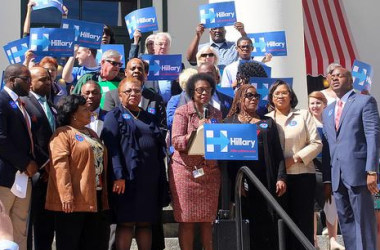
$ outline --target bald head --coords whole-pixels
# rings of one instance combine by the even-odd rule
[[[213,64],[207,63],[202,63],[198,68],[198,73],[204,73],[208,74],[213,77],[214,80],[217,84],[219,81],[219,75],[217,71],[215,66]]]
[[[335,68],[331,74],[331,87],[338,97],[341,98],[349,91],[354,88],[353,87],[353,81],[351,72],[345,68],[341,67],[337,67],[339,68]]]
[[[30,73],[27,67],[21,64],[14,64],[10,65],[5,69],[4,76],[5,85],[19,96],[26,96],[29,94],[31,79]]]
[[[125,71],[125,76],[134,78],[142,82],[144,82],[146,77],[143,61],[137,58],[132,58],[127,64]]]
[[[51,91],[52,80],[50,74],[45,68],[41,67],[37,66],[39,67],[33,67],[30,69],[31,77],[31,90],[35,93],[43,97],[45,97],[49,95]]]

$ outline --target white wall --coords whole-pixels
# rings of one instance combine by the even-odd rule
[[[373,66],[374,75],[372,82],[372,88],[370,92],[378,101],[378,107],[380,107],[380,54],[379,47],[380,43],[379,20],[380,0],[366,0],[362,1],[352,0],[344,0],[343,3],[356,47],[358,52],[358,60],[368,63]]]
[[[20,38],[21,17],[21,13],[20,9],[21,1],[19,0],[2,0],[2,6],[0,9],[0,20],[1,26],[0,47],[1,45],[0,52],[0,75],[3,70],[9,65],[8,60],[2,47],[9,42],[16,40]]]

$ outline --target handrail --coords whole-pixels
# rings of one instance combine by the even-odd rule
[[[280,218],[282,218],[290,230],[301,243],[307,250],[312,250],[316,248],[312,244],[301,231],[289,216],[261,182],[253,173],[248,167],[244,166],[239,169],[237,174],[235,187],[236,217],[236,226],[237,242],[238,250],[243,250],[242,241],[242,224],[241,201],[241,187],[244,174],[252,183],[264,197],[267,201],[270,206],[274,209]]]

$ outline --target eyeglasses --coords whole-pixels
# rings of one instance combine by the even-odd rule
[[[122,67],[123,63],[122,62],[118,62],[110,60],[104,60],[106,61],[112,65],[113,66],[118,67]]]
[[[132,92],[132,91],[136,94],[141,94],[141,89],[127,89],[124,91],[122,91],[122,93],[127,94],[131,94]]]
[[[249,49],[253,47],[252,45],[244,45],[240,46],[236,46],[240,49]]]
[[[247,93],[243,96],[246,98],[250,100],[260,100],[261,96],[260,94],[256,93]]]
[[[205,53],[200,55],[202,57],[212,57],[216,56],[212,53]]]
[[[208,94],[210,94],[212,90],[212,88],[205,88],[199,87],[201,88],[197,88],[195,89],[196,93],[201,94],[203,94],[205,92]]]
[[[168,47],[169,45],[169,43],[165,42],[159,42],[154,44],[160,47]]]
[[[290,94],[289,91],[284,91],[282,92],[276,92],[272,95],[276,98],[283,96],[288,96]]]

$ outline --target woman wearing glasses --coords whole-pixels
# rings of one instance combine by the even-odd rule
[[[205,63],[209,63],[214,65],[218,65],[219,59],[218,53],[217,52],[213,47],[209,46],[204,46],[198,51],[196,55],[197,64],[198,68],[201,64]]]
[[[298,103],[297,97],[289,85],[285,82],[281,80],[277,80],[272,86],[269,92],[269,100],[271,105],[274,106],[274,110],[265,116],[271,117],[276,123],[284,156],[287,176],[287,189],[288,187],[287,198],[288,212],[290,216],[300,229],[306,236],[310,242],[314,242],[313,231],[314,201],[314,192],[316,183],[315,168],[312,160],[322,151],[322,145],[314,119],[308,110],[299,110],[295,108]],[[305,249],[292,234],[290,241],[290,249]]]
[[[118,91],[121,105],[113,109],[106,115],[101,136],[110,153],[109,161],[110,167],[109,176],[110,184],[110,206],[113,213],[113,218],[117,225],[116,232],[116,249],[130,249],[133,235],[134,235],[139,249],[150,250],[152,241],[151,225],[159,219],[161,208],[169,203],[167,182],[164,161],[165,141],[158,126],[158,122],[155,116],[138,107],[141,99],[142,83],[134,78],[126,78],[119,83]]]
[[[285,164],[282,150],[280,143],[276,125],[272,119],[268,117],[260,117],[257,113],[257,108],[260,100],[260,96],[253,85],[245,84],[240,87],[236,92],[231,109],[224,122],[231,123],[257,124],[257,132],[259,159],[256,161],[228,161],[228,171],[231,183],[235,184],[235,179],[238,169],[242,166],[248,166],[253,172],[268,189],[274,197],[281,197],[286,191],[286,181]],[[278,249],[276,235],[277,235],[275,215],[273,209],[270,208],[264,198],[248,180],[248,186],[243,187],[247,202],[243,206],[243,217],[249,219],[250,223],[250,237],[251,249]]]
[[[212,222],[216,219],[220,181],[220,172],[216,161],[206,161],[202,155],[188,155],[186,150],[192,131],[196,131],[198,127],[206,123],[221,121],[222,115],[220,111],[212,107],[209,103],[211,97],[215,90],[215,81],[207,74],[201,73],[191,76],[186,86],[186,93],[192,99],[187,104],[179,107],[175,112],[172,130],[172,143],[175,150],[169,170],[169,180],[173,203],[174,216],[176,221],[179,222],[179,239],[181,250],[193,249],[194,231],[195,223],[199,223],[201,232],[201,239],[204,250],[212,250]]]

